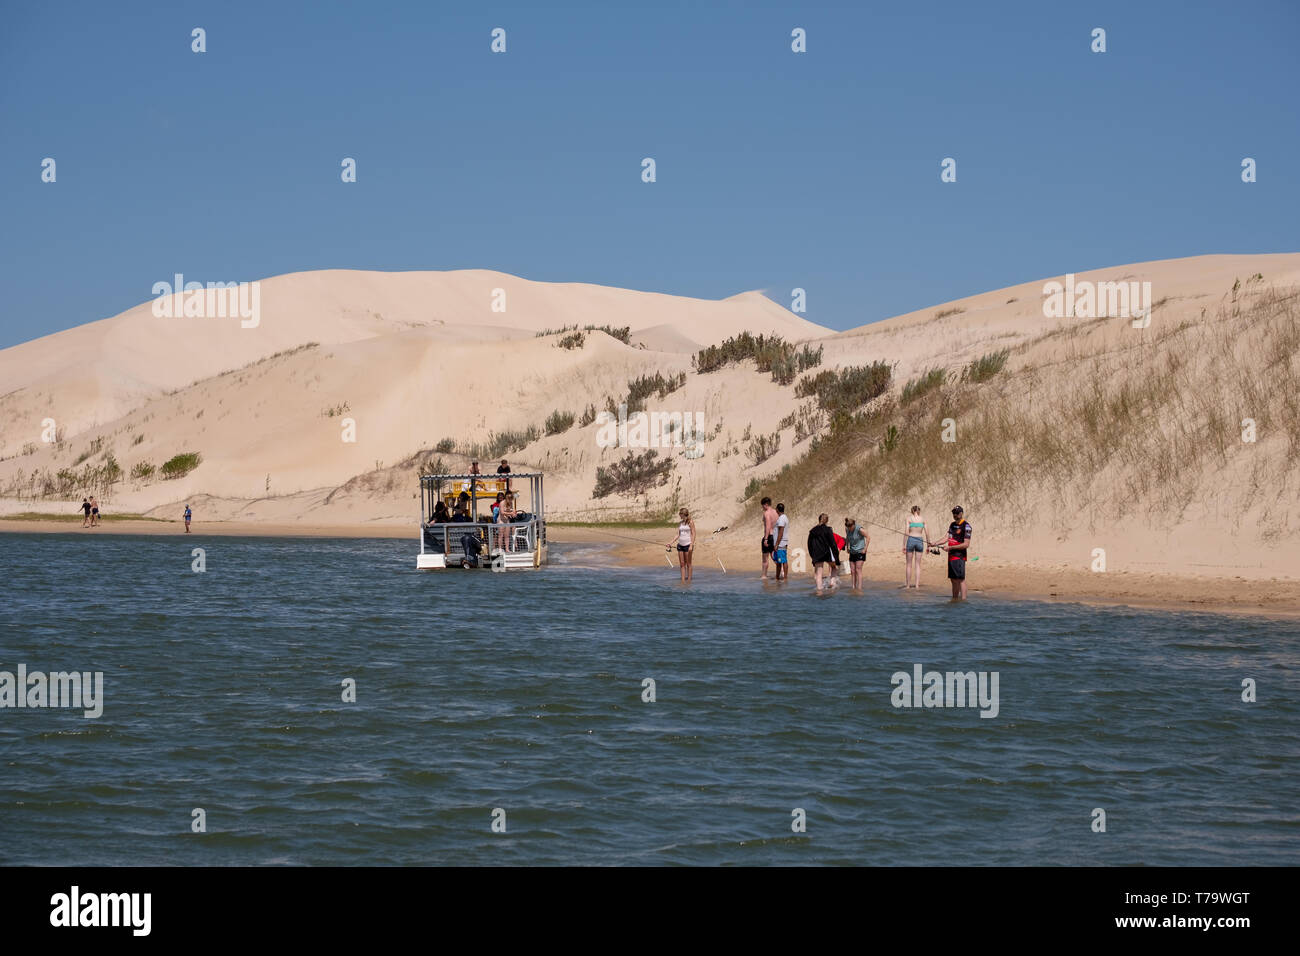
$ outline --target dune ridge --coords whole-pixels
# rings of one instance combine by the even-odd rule
[[[890,524],[909,498],[921,495],[933,521],[958,497],[986,536],[989,560],[1087,568],[1093,547],[1106,546],[1111,566],[1295,579],[1300,573],[1290,406],[1277,393],[1250,389],[1248,356],[1227,360],[1240,342],[1269,351],[1273,380],[1291,381],[1300,359],[1283,318],[1251,319],[1268,296],[1288,308],[1300,283],[1300,254],[1212,255],[1078,272],[1077,280],[1151,282],[1151,328],[1136,331],[1128,319],[1048,318],[1042,307],[1047,276],[841,332],[819,327],[754,291],[709,301],[574,283],[541,283],[489,271],[386,273],[339,270],[290,274],[262,281],[262,321],[246,330],[234,319],[155,319],[149,301],[118,315],[0,351],[0,514],[74,508],[87,486],[78,476],[120,469],[120,477],[99,490],[109,508],[173,518],[188,500],[203,519],[335,526],[415,524],[415,475],[429,467],[465,470],[472,454],[505,453],[516,467],[546,471],[550,516],[575,520],[660,519],[682,502],[731,535],[752,536],[758,488],[787,497],[805,533],[810,510],[849,511]],[[1060,481],[1039,467],[1051,454],[1047,416],[1088,417],[1072,393],[1086,386],[1111,403],[1111,379],[1132,390],[1131,428],[1112,416],[1115,447],[1166,455],[1162,432],[1140,416],[1159,407],[1176,433],[1180,406],[1217,421],[1214,455],[1190,462],[1173,458],[1147,478],[1113,458],[1059,457]],[[635,379],[686,382],[645,400],[647,410],[700,414],[704,423],[701,458],[674,447],[657,450],[673,464],[667,483],[593,499],[596,474],[628,453],[597,444],[598,424],[582,419],[625,400]],[[991,458],[964,470],[921,455],[915,480],[880,457],[888,426],[899,428],[903,458],[938,435],[942,397],[959,398],[957,450],[996,432],[1026,480],[1012,483]],[[747,332],[821,349],[821,363],[784,385],[746,359],[703,374],[692,366],[696,350]],[[876,364],[890,368],[887,392],[852,411],[862,421],[836,428],[815,397],[797,395],[798,379]],[[978,387],[960,385],[972,362],[1004,352],[1004,368]],[[1257,403],[1263,428],[1253,445],[1224,439],[1251,410],[1241,403]],[[945,382],[926,398],[900,405],[903,386],[942,368]],[[184,451],[201,455],[199,467],[171,481],[156,476],[161,463]],[[594,329],[568,339],[556,329],[604,325],[627,341]],[[59,443],[40,441],[48,417],[60,426]],[[569,415],[575,423],[552,435],[546,425]],[[1159,375],[1170,395],[1140,386]],[[1014,429],[1038,434],[1038,444],[1016,441]],[[497,289],[505,290],[505,311],[492,311]],[[1062,528],[1061,511],[1087,517]],[[63,495],[48,484],[63,471]],[[1231,366],[1234,382],[1212,384]]]

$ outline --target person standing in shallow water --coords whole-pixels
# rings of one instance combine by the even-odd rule
[[[91,527],[95,527],[99,525],[100,521],[100,511],[96,496],[91,496],[90,501],[91,510],[90,514],[91,518]]]
[[[677,533],[673,541],[666,546],[666,551],[671,551],[675,542],[679,558],[679,566],[682,584],[693,579],[693,550],[696,538],[695,524],[690,515],[689,510],[683,507],[679,511],[679,521]]]
[[[771,497],[762,497],[761,502],[763,529],[761,542],[762,564],[761,580],[766,581],[769,561],[775,550],[774,541],[774,530],[777,518],[777,513],[771,506]]]
[[[829,526],[829,515],[824,513],[819,516],[818,523],[809,533],[807,543],[809,559],[813,562],[817,593],[823,590],[822,584],[823,564],[829,571],[840,563],[839,551],[834,534]],[[832,572],[830,587],[834,588],[838,583]]]
[[[851,574],[851,585],[854,590],[860,590],[862,585],[862,570],[870,541],[869,535],[858,524],[854,518],[844,518],[846,547],[848,552]]]
[[[922,558],[928,537],[924,520],[921,515],[920,505],[913,505],[906,521],[907,530],[903,545],[903,551],[905,558],[905,582],[904,589],[912,587],[919,588],[920,584]]]
[[[948,575],[952,588],[952,601],[963,601],[967,599],[966,576],[966,568],[968,552],[973,530],[970,524],[964,520],[964,513],[961,506],[952,508],[953,522],[949,525],[947,542],[939,547],[947,553]]]
[[[776,581],[788,580],[788,548],[789,536],[788,532],[789,520],[785,513],[785,505],[779,502],[776,506],[777,517],[774,527],[774,549],[773,556],[776,572]]]

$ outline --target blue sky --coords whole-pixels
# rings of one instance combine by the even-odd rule
[[[1298,251],[1300,3],[849,3],[263,3],[5,4],[0,35],[0,303],[0,347],[111,315],[150,298],[151,285],[178,272],[203,281],[248,280],[305,269],[496,269],[538,280],[583,281],[716,299],[758,287],[788,306],[792,287],[807,289],[808,319],[842,329],[1016,282],[1133,261],[1206,254]],[[358,160],[358,182],[340,182],[342,157]],[[939,182],[942,158],[957,159],[957,183]],[[1244,156],[1258,160],[1258,183],[1240,182]],[[792,28],[807,29],[808,53],[790,52]],[[507,53],[489,52],[492,28],[507,30]],[[207,53],[191,53],[190,30],[207,29]],[[1090,52],[1090,31],[1106,28],[1108,52]],[[658,182],[641,182],[641,159],[656,158]],[[41,183],[41,160],[57,160],[57,183]]]

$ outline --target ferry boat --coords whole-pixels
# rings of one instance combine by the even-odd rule
[[[416,567],[420,570],[482,568],[498,571],[540,568],[546,561],[546,532],[544,514],[543,477],[541,473],[513,473],[506,475],[439,474],[420,476],[421,494],[420,549]],[[507,522],[493,522],[492,507],[500,494],[506,495],[504,502],[513,505],[514,519]]]

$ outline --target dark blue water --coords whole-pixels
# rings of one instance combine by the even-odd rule
[[[813,598],[804,582],[767,590],[749,575],[706,573],[684,589],[670,570],[614,570],[585,552],[552,550],[551,568],[515,573],[413,571],[415,541],[0,535],[0,669],[104,671],[104,716],[86,720],[80,710],[0,709],[0,863],[13,864],[1209,864],[1288,864],[1300,860],[1300,704],[1296,622],[991,600],[947,604],[941,584],[922,596],[883,589]],[[988,720],[972,708],[894,708],[890,675],[921,663],[926,669],[999,672],[999,716]],[[207,572],[192,573],[190,547],[207,547]],[[1241,702],[1242,678],[1258,682],[1258,703]],[[206,810],[207,833],[191,832],[192,809]],[[357,702],[341,700],[343,679],[356,679]],[[1092,832],[1093,808],[1106,810],[1106,833]],[[806,834],[791,831],[794,809],[806,811]],[[506,833],[492,832],[493,808],[505,810]],[[645,677],[656,680],[656,702],[642,702]]]

